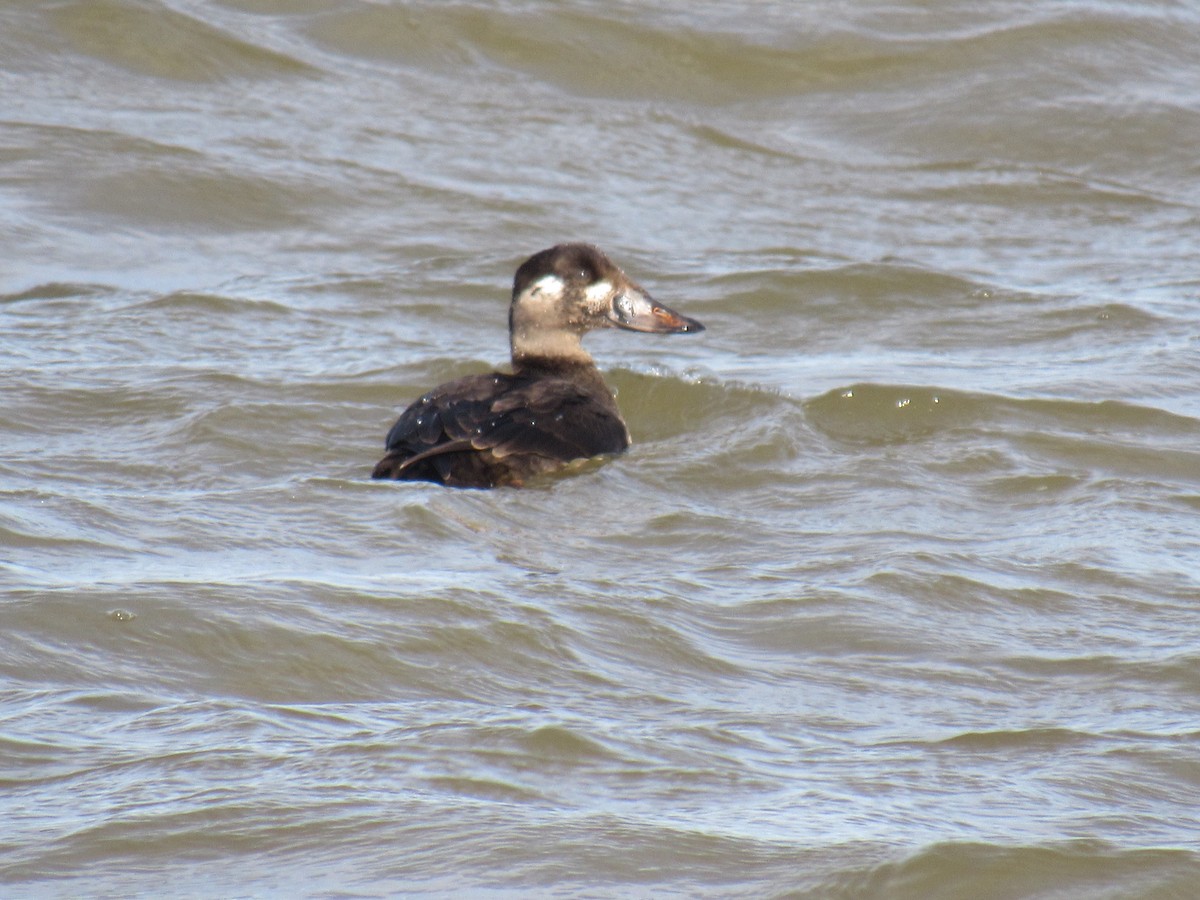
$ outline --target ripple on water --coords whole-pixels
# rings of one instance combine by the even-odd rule
[[[316,70],[306,63],[283,53],[240,38],[195,16],[171,9],[163,4],[134,2],[130,0],[79,0],[55,5],[49,15],[57,30],[77,52],[142,75],[199,83],[238,78],[290,77],[314,74]]]

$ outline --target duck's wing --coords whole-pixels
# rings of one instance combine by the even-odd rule
[[[630,443],[628,431],[607,388],[602,394],[567,379],[537,378],[516,386],[495,400],[483,432],[475,440],[477,447],[481,443],[500,459],[515,455],[534,455],[564,463],[574,460],[624,450]]]
[[[389,431],[385,443],[388,451],[407,451],[413,454],[424,452],[445,444],[468,438],[478,423],[484,421],[496,399],[512,388],[513,377],[499,373],[468,376],[443,384],[421,396],[404,411]]]
[[[629,445],[629,435],[609,394],[601,395],[567,379],[526,377],[494,373],[463,378],[430,391],[407,408],[387,435],[388,454],[377,466],[372,477],[428,479],[452,483],[494,484],[551,469],[576,459],[621,451]]]

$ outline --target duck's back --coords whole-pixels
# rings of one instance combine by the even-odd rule
[[[593,369],[556,372],[539,371],[511,374],[495,373],[464,377],[429,391],[405,410],[386,437],[387,455],[376,465],[372,478],[432,481],[459,487],[484,487],[520,483],[532,476],[557,469],[574,460],[623,451],[630,443],[629,433],[600,374]]]

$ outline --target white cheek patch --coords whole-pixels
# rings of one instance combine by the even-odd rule
[[[564,284],[562,280],[556,276],[552,275],[546,275],[534,283],[527,289],[530,296],[546,295],[557,297],[562,295],[564,288]]]
[[[613,284],[605,279],[591,284],[585,291],[585,297],[590,308],[595,308],[607,305],[609,298],[613,291]]]

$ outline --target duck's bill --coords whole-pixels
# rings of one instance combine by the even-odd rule
[[[704,326],[696,320],[683,316],[668,308],[657,303],[644,293],[628,290],[616,295],[613,299],[609,313],[609,317],[613,323],[619,327],[640,332],[659,333],[692,333],[704,331]]]

